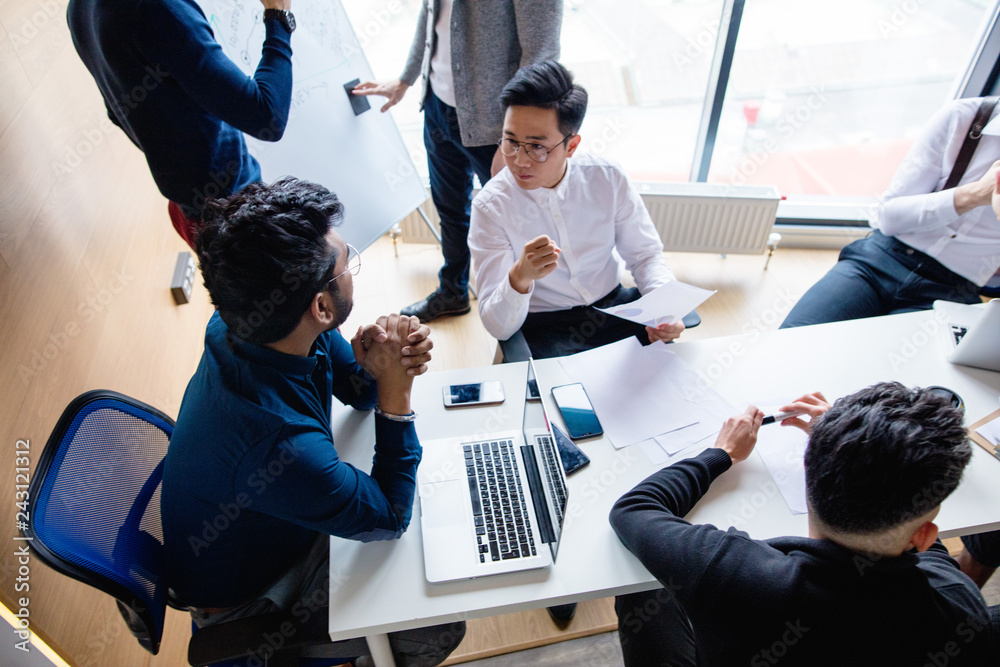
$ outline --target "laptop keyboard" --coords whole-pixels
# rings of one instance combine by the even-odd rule
[[[967,327],[952,324],[950,326],[953,337],[956,345],[961,342],[962,339],[966,334],[968,330]]]
[[[558,521],[561,526],[563,519],[563,508],[566,504],[567,494],[564,482],[561,476],[552,472],[556,469],[556,452],[552,438],[547,435],[536,436],[536,442],[540,445],[545,461],[545,476],[552,498],[556,499],[555,506]]]
[[[487,554],[492,562],[537,555],[534,535],[527,510],[516,459],[513,452],[513,443],[509,440],[499,440],[487,443],[465,444],[463,448],[474,517],[476,536],[480,563],[485,563]]]

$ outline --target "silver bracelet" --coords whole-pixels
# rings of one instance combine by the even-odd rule
[[[373,409],[376,414],[392,421],[401,422],[414,422],[418,414],[413,411],[405,415],[400,415],[386,412],[377,406]]]

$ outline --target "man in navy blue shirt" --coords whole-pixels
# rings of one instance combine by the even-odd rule
[[[393,314],[357,331],[348,343],[338,332],[353,306],[353,277],[361,262],[333,228],[342,218],[342,203],[324,187],[289,177],[269,186],[255,182],[229,198],[208,202],[197,248],[206,287],[218,310],[207,326],[204,355],[185,393],[165,461],[161,508],[169,586],[190,608],[199,627],[281,610],[304,622],[319,612],[325,619],[330,601],[329,536],[363,541],[396,539],[407,529],[413,507],[416,468],[422,456],[409,399],[413,377],[425,371],[432,345],[428,328],[412,318]],[[331,397],[359,410],[376,410],[373,464],[366,473],[339,459],[331,428]],[[389,634],[397,662],[407,665],[436,665],[447,657],[464,635],[463,622]],[[310,648],[306,656],[343,658],[368,652],[364,638]]]
[[[260,166],[247,150],[242,132],[268,142],[280,140],[288,118],[292,86],[292,71],[290,37],[295,25],[288,0],[262,0],[265,35],[261,59],[253,77],[247,77],[224,53],[199,5],[193,0],[70,0],[66,14],[74,45],[100,89],[111,121],[120,127],[144,154],[159,190],[168,200],[171,219],[179,234],[192,248],[206,200],[230,195],[260,178]]]

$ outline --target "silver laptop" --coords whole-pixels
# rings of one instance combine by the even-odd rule
[[[565,474],[547,417],[543,400],[525,401],[522,431],[497,432],[487,437],[455,437],[424,442],[422,460],[417,473],[426,579],[432,583],[472,578],[550,566],[555,560],[568,499]],[[536,380],[534,363],[529,359],[527,381]],[[508,397],[526,395],[519,390],[507,390]]]
[[[944,301],[934,301],[933,308],[940,312],[946,325],[945,343],[949,362],[996,371],[1000,371],[1000,299],[994,299],[984,304],[962,304]]]

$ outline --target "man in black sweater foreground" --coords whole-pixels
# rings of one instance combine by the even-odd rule
[[[810,537],[784,537],[759,541],[736,529],[720,530],[710,525],[693,525],[682,519],[706,492],[714,479],[751,454],[763,414],[754,407],[725,423],[713,448],[654,473],[619,500],[611,511],[611,524],[627,547],[665,587],[616,599],[620,637],[626,665],[871,665],[948,667],[997,664],[987,607],[977,587],[963,574],[938,539],[934,520],[944,499],[956,488],[971,454],[961,412],[926,389],[909,389],[897,383],[880,383],[828,405],[821,393],[808,394],[784,409],[800,411],[805,418],[786,419],[784,426],[798,426],[811,434],[805,460]]]

